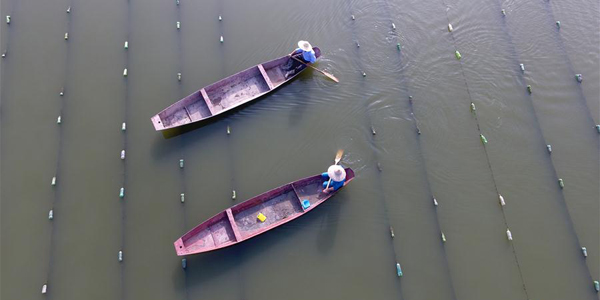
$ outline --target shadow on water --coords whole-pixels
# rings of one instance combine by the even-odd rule
[[[316,248],[323,253],[328,252],[333,246],[337,232],[337,224],[336,217],[339,213],[341,207],[347,199],[343,190],[341,192],[325,202],[317,209],[291,222],[275,228],[266,233],[236,245],[219,250],[197,255],[187,256],[187,268],[185,271],[188,277],[188,283],[190,287],[203,284],[209,282],[212,278],[219,277],[226,273],[232,272],[237,268],[240,261],[238,258],[242,253],[245,261],[249,261],[258,255],[265,255],[263,250],[276,244],[283,244],[285,241],[305,233],[304,229],[315,224],[321,219],[321,225],[318,233]],[[181,265],[177,265],[176,268],[181,268]]]

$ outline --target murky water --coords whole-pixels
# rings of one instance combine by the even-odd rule
[[[599,6],[597,1],[406,0],[347,1],[208,1],[70,0],[37,1],[2,0],[2,32],[1,143],[1,255],[2,299],[549,299],[598,299],[592,283],[600,278],[599,136],[594,126],[600,123]],[[188,258],[185,271],[171,244],[189,229],[227,207],[282,184],[323,171],[332,161],[338,148],[346,150],[342,163],[356,170],[357,179],[314,212],[266,234],[230,248]],[[251,66],[288,53],[299,39],[307,39],[324,53],[317,66],[335,74],[341,81],[338,85],[313,70],[253,104],[190,131],[168,138],[154,130],[149,117],[199,88]],[[397,277],[395,263],[400,262],[404,275]],[[506,206],[499,205],[498,192],[505,198]],[[506,229],[511,230],[513,241],[507,241]],[[580,247],[587,247],[588,258],[583,257]],[[122,148],[126,150],[125,161],[119,158]],[[574,78],[583,73],[582,84]],[[483,146],[480,133],[489,141]],[[55,219],[47,220],[51,208]]]

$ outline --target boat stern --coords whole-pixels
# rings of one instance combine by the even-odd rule
[[[151,119],[152,122],[156,131],[160,131],[165,129],[165,127],[162,122],[160,117],[158,114],[154,116]]]
[[[176,253],[178,256],[182,256],[187,255],[188,252],[185,246],[184,245],[182,238],[179,238],[178,240],[174,242],[174,246],[176,251]]]

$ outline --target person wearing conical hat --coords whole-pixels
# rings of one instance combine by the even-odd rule
[[[326,193],[337,190],[345,185],[346,173],[344,167],[337,165],[331,165],[326,172],[322,173],[322,179],[324,180],[323,185],[323,193]],[[331,182],[329,182],[330,180],[331,178]],[[327,187],[328,185],[329,183],[329,187]]]
[[[298,42],[298,47],[294,51],[289,54],[289,56],[293,56],[295,59],[292,58],[290,58],[285,68],[287,71],[285,75],[286,79],[295,74],[301,69],[304,68],[304,64],[297,60],[298,59],[305,63],[312,63],[316,62],[316,55],[310,43],[302,40]]]

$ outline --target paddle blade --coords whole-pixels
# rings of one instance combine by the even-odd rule
[[[343,155],[344,151],[343,149],[339,149],[337,153],[336,154],[335,160],[335,164],[338,164],[341,159]]]
[[[339,80],[333,75],[324,71],[322,71],[322,73],[337,83],[339,83]]]

